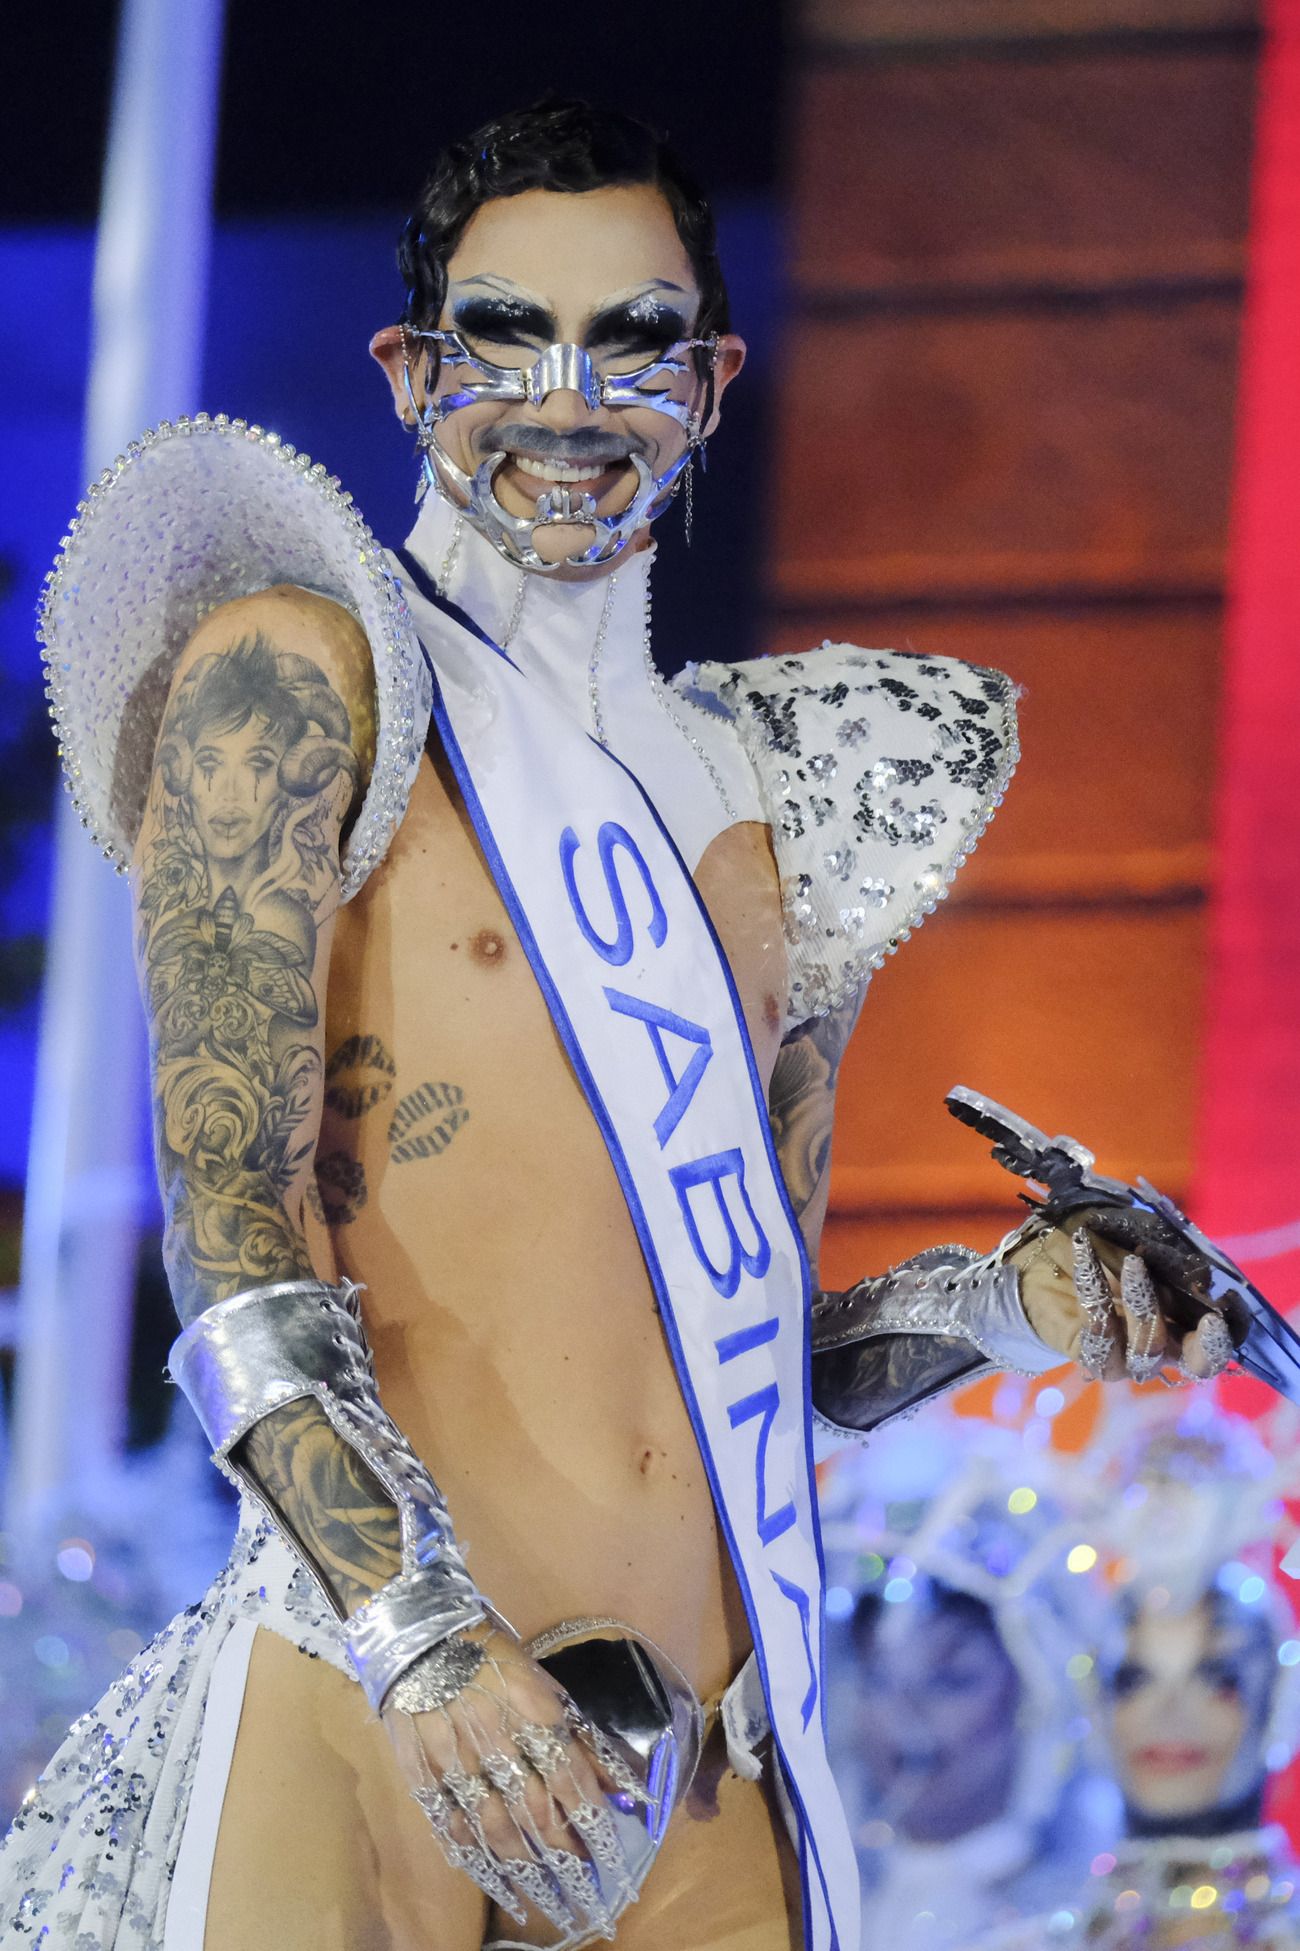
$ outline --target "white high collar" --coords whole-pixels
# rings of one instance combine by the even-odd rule
[[[650,576],[655,544],[624,559],[615,571],[589,582],[561,581],[513,566],[435,491],[427,493],[407,546],[436,584],[589,734],[598,738],[633,771],[650,794],[690,868],[697,864],[710,841],[735,821],[760,818],[753,775],[729,727],[687,703],[657,673],[650,654]]]

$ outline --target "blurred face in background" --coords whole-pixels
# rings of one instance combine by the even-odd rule
[[[1172,1824],[1238,1803],[1262,1785],[1265,1769],[1261,1751],[1276,1666],[1273,1638],[1266,1615],[1215,1592],[1187,1611],[1140,1609],[1129,1628],[1124,1658],[1105,1683],[1107,1723],[1117,1777],[1129,1808],[1150,1821]]]
[[[915,1842],[948,1842],[1004,1815],[1009,1807],[1019,1750],[1020,1680],[987,1607],[972,1599],[931,1586],[903,1605],[866,1604],[855,1623],[860,1678],[859,1743],[882,1818],[902,1837]]]

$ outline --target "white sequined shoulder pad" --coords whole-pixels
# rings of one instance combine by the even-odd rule
[[[860,993],[870,975],[938,904],[1000,803],[1018,758],[1014,687],[1004,675],[956,660],[827,644],[803,655],[688,667],[676,683],[691,702],[730,718],[755,771],[780,873],[790,967],[789,1028],[826,1013]]]
[[[68,530],[42,596],[38,627],[66,783],[80,818],[110,860],[124,872],[143,815],[158,728],[176,661],[200,619],[219,604],[277,584],[294,583],[332,597],[350,610],[365,628],[374,659],[378,708],[377,756],[368,791],[344,851],[342,895],[351,898],[383,855],[402,816],[425,739],[430,709],[429,676],[400,589],[383,552],[336,479],[274,434],[223,416],[202,415],[147,431],[93,483]]]

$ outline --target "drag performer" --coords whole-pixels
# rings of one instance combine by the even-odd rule
[[[54,1948],[576,1945],[616,1934],[625,1946],[851,1950],[859,1911],[855,1862],[823,1745],[822,1586],[811,1459],[812,1405],[837,1429],[865,1429],[991,1363],[1038,1371],[1080,1354],[1092,1372],[1178,1357],[1205,1373],[1232,1353],[1221,1312],[1156,1289],[1139,1256],[1039,1220],[988,1260],[948,1248],[810,1308],[836,1073],[871,972],[934,907],[1006,786],[1016,753],[1008,681],[944,660],[827,646],[804,657],[725,667],[702,660],[672,687],[649,654],[650,527],[689,478],[745,355],[730,329],[709,210],[645,128],[565,103],[504,117],[439,160],[401,248],[410,293],[403,320],[374,341],[429,487],[407,549],[388,556],[333,481],[273,434],[206,416],[135,443],[99,481],[54,572],[43,619],[53,711],[86,825],[131,872],[150,1029],[165,1251],[182,1332],[170,1360],[219,1461],[247,1498],[232,1558],[198,1609],[177,1619],[71,1734],[22,1812],[3,1856],[6,1934]]]
[[[1113,1426],[1100,1445],[1102,1495],[1091,1512],[1105,1628],[1096,1646],[1094,1721],[1123,1800],[1124,1830],[1072,1889],[1063,1883],[1036,1923],[981,1944],[981,1951],[1033,1951],[1046,1941],[1078,1951],[1167,1951],[1186,1945],[1292,1947],[1300,1942],[1300,1871],[1284,1831],[1263,1821],[1267,1777],[1292,1761],[1300,1729],[1300,1655],[1294,1607],[1276,1570],[1277,1548],[1296,1538],[1285,1501],[1294,1491],[1295,1419],[1267,1428],[1268,1449],[1252,1427],[1200,1400],[1177,1424],[1146,1418],[1142,1434],[1118,1444]]]
[[[1069,1542],[1042,1457],[1028,1454],[1017,1433],[944,1413],[937,1404],[920,1423],[900,1423],[828,1465],[821,1498],[830,1612],[846,1616],[828,1637],[831,1763],[853,1825],[863,1880],[863,1944],[964,1951],[980,1931],[1038,1914],[1062,1890],[1080,1884],[1094,1855],[1114,1833],[1108,1791],[1082,1763],[1083,1706],[1072,1660],[1087,1639],[1079,1603],[1087,1585],[1067,1569]]]

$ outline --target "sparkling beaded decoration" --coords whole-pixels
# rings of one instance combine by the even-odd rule
[[[828,1013],[859,993],[870,976],[938,905],[1003,799],[1019,756],[1014,687],[1002,674],[959,661],[827,644],[800,656],[762,659],[730,667],[718,663],[688,666],[674,685],[681,698],[731,719],[757,774],[779,868],[791,974],[790,1021],[795,1024]]]
[[[1085,1898],[1052,1915],[1035,1946],[1088,1946],[1093,1951],[1172,1951],[1175,1946],[1194,1944],[1208,1951],[1248,1945],[1259,1951],[1280,1951],[1300,1943],[1300,1868],[1289,1858],[1282,1832],[1263,1830],[1203,1839],[1173,1837],[1141,1843],[1127,1842],[1093,1862],[1095,1885]]]
[[[313,1583],[296,1571],[286,1545],[246,1511],[229,1560],[199,1604],[181,1613],[141,1651],[97,1704],[76,1722],[23,1804],[0,1848],[0,1941],[7,1946],[59,1945],[71,1951],[156,1951],[164,1939],[171,1882],[184,1832],[216,1661],[235,1624],[247,1620],[275,1631],[309,1655],[349,1672],[341,1635]]]
[[[398,585],[378,544],[336,479],[273,433],[238,419],[203,414],[148,430],[92,484],[63,540],[40,603],[37,634],[44,647],[49,705],[60,747],[66,784],[82,823],[120,872],[125,870],[144,807],[157,732],[174,664],[199,621],[218,605],[276,584],[294,583],[331,596],[359,618],[373,649],[378,706],[378,750],[368,792],[343,854],[343,899],[354,894],[385,852],[405,806],[424,741],[430,706],[428,674]]]

